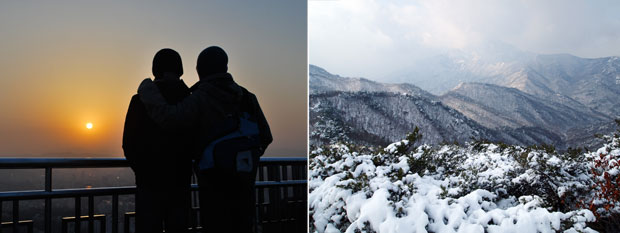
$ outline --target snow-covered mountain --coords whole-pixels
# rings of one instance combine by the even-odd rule
[[[606,114],[613,117],[620,116],[620,57],[611,57],[591,59],[581,58],[569,55],[538,55],[535,60],[531,61],[528,65],[526,72],[522,73],[521,77],[515,77],[514,81],[504,81],[497,84],[518,88],[524,92],[544,97],[555,96],[559,95],[568,97],[592,109]]]
[[[559,94],[552,96],[540,96],[524,92],[518,89],[489,84],[475,83],[462,83],[452,90],[441,96],[436,96],[412,84],[385,84],[362,78],[347,78],[332,74],[319,67],[311,65],[309,82],[310,86],[310,144],[315,145],[343,141],[347,141],[378,146],[403,138],[417,126],[424,136],[421,142],[432,144],[444,142],[456,142],[463,143],[475,138],[481,138],[513,144],[527,145],[538,144],[552,144],[560,148],[580,146],[597,146],[593,139],[594,135],[584,135],[581,129],[594,128],[608,130],[600,133],[608,133],[614,127],[605,127],[613,120],[608,115],[593,109],[569,97]],[[579,143],[588,141],[583,145]]]
[[[556,132],[563,132],[571,128],[588,125],[603,121],[610,121],[611,119],[604,114],[592,110],[579,102],[557,101],[557,98],[544,98],[525,93],[515,88],[503,87],[491,84],[473,83],[460,83],[456,88],[439,97],[443,103],[453,108],[486,127],[493,129],[499,129],[505,127],[513,129],[523,127],[537,127]]]
[[[434,98],[436,97],[414,85],[405,83],[397,84],[391,84],[381,83],[362,78],[347,78],[332,74],[321,68],[314,65],[310,65],[309,72],[311,78],[309,80],[310,94],[321,93],[333,91],[352,92],[378,92],[401,93],[416,96],[421,96],[427,98]]]
[[[458,50],[450,50],[421,61],[417,61],[405,70],[398,71],[387,78],[388,82],[402,82],[414,84],[436,95],[442,95],[464,82],[473,82],[493,84],[501,86],[515,88],[523,92],[543,98],[551,99],[557,102],[563,101],[569,104],[579,103],[613,118],[620,116],[620,61],[620,57],[588,58],[582,58],[566,54],[560,54],[544,55],[525,52],[508,45],[499,43],[489,43],[480,47]]]
[[[412,83],[436,95],[441,95],[457,86],[459,84],[465,82],[471,82],[494,83],[494,78],[509,78],[521,72],[523,67],[527,66],[527,63],[536,57],[536,54],[526,52],[519,50],[512,46],[502,43],[487,42],[477,46],[460,49],[447,49],[427,58],[413,61],[407,68],[397,71],[385,77],[387,82]]]
[[[331,91],[330,92],[310,94],[310,134],[311,144],[324,144],[342,141],[351,141],[369,145],[386,145],[392,141],[402,139],[417,126],[423,134],[422,143],[437,144],[443,142],[464,142],[472,138],[496,138],[493,132],[483,127],[453,109],[444,105],[435,98],[430,98],[423,96],[385,92],[353,92]]]

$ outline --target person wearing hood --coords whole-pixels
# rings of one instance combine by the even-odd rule
[[[186,130],[175,130],[165,129],[157,125],[147,114],[146,108],[140,100],[139,94],[132,96],[126,117],[123,135],[123,148],[125,156],[135,174],[135,180],[137,188],[136,197],[136,232],[141,233],[162,232],[165,228],[165,232],[187,232],[190,207],[190,190],[192,170],[191,153],[191,137]],[[176,51],[166,48],[157,52],[153,60],[152,71],[155,78],[153,85],[160,91],[165,102],[172,104],[179,102],[190,94],[190,90],[180,77],[183,73],[181,57]]]
[[[198,133],[195,143],[195,158],[197,164],[208,143],[221,136],[223,132],[218,132],[224,119],[231,113],[240,112],[248,112],[251,120],[257,123],[259,135],[258,140],[260,145],[258,156],[262,155],[273,139],[267,122],[255,95],[237,84],[228,70],[228,57],[224,50],[216,46],[206,48],[200,54],[197,61],[197,70],[200,80],[191,88],[192,92],[190,96],[175,104],[166,103],[159,91],[150,79],[145,79],[141,84],[138,91],[141,101],[145,104],[149,116],[162,127],[169,129],[191,129]],[[255,201],[254,186],[256,174],[256,166],[260,158],[256,157],[252,163],[254,167],[247,173],[232,172],[216,168],[198,171],[201,225],[205,232],[252,232],[255,221]]]

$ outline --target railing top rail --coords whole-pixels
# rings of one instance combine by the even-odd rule
[[[49,168],[47,167],[56,168],[81,168],[104,167],[128,167],[129,165],[125,158],[0,158],[0,169],[21,168]]]
[[[281,164],[279,163],[288,164],[292,164],[296,165],[303,164],[307,164],[307,157],[261,157],[260,162],[262,164]]]
[[[129,165],[125,158],[0,158],[0,169],[32,168],[99,168],[122,167],[128,167]],[[303,157],[262,157],[260,161],[262,165],[274,164],[275,165],[281,164],[296,165],[307,164],[307,158]]]
[[[136,186],[120,186],[116,187],[107,187],[85,188],[80,188],[60,189],[51,191],[33,190],[12,191],[0,192],[0,201],[13,200],[29,200],[49,198],[64,198],[89,195],[100,196],[121,194],[131,194],[135,193]],[[286,186],[300,186],[308,184],[306,180],[288,180],[286,181],[257,181],[254,187],[258,188],[281,187]],[[192,190],[198,191],[198,184],[192,184]]]

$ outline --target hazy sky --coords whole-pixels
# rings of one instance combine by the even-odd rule
[[[474,46],[485,41],[497,41],[509,44],[523,50],[538,53],[569,53],[577,56],[588,57],[619,56],[620,50],[620,2],[611,0],[607,1],[577,1],[553,0],[549,1],[527,0],[474,0],[460,1],[438,0],[419,1],[385,0],[341,0],[339,1],[310,1],[308,18],[309,48],[310,63],[322,66],[332,72],[346,76],[360,76],[377,79],[416,60],[432,54],[441,49],[459,49]]]
[[[307,59],[307,5],[305,1],[245,1],[241,2],[223,1],[184,1],[180,4],[172,1],[35,1],[3,1],[0,14],[0,156],[56,154],[60,156],[70,152],[69,156],[88,155],[122,156],[121,141],[124,118],[131,97],[142,79],[152,77],[151,66],[153,56],[161,48],[173,48],[182,55],[185,73],[182,77],[189,86],[198,80],[195,68],[196,58],[202,49],[212,45],[220,45],[229,55],[229,71],[237,82],[257,95],[272,130],[274,141],[265,156],[306,156],[307,133],[307,89],[306,85]],[[93,122],[93,129],[86,130],[86,122]]]

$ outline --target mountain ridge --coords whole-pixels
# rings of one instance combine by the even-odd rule
[[[462,143],[476,138],[522,145],[543,144],[551,144],[561,148],[569,147],[568,142],[587,142],[585,146],[592,147],[598,145],[592,136],[585,136],[577,128],[613,130],[607,123],[612,122],[611,118],[568,97],[546,98],[530,94],[513,87],[507,87],[486,83],[462,83],[443,95],[436,96],[412,84],[385,84],[362,78],[348,78],[332,74],[317,66],[311,65],[309,82],[310,94],[310,145],[330,143],[330,139],[360,141],[367,145],[380,145],[402,139],[417,125],[426,137],[421,143],[437,144],[449,142]]]

